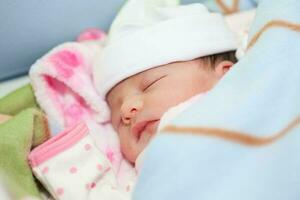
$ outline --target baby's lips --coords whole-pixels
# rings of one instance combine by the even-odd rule
[[[138,139],[140,138],[142,133],[147,127],[156,122],[160,120],[158,119],[154,120],[151,120],[139,122],[134,125],[132,129],[132,132],[134,136]]]

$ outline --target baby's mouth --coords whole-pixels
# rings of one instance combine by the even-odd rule
[[[141,137],[144,131],[151,127],[151,126],[155,125],[159,122],[159,118],[158,120],[152,120],[139,122],[134,125],[132,129],[133,134],[138,141]]]

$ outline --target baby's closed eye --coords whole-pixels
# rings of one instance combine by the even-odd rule
[[[154,80],[148,82],[147,80],[146,83],[144,87],[143,86],[143,91],[146,91],[147,90],[159,81],[167,76],[168,75],[165,75],[161,76],[159,78],[155,78]]]

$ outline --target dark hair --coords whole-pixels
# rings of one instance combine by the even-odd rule
[[[227,60],[232,62],[235,63],[237,62],[237,57],[236,59],[235,52],[237,51],[227,51],[229,52],[224,52],[216,54],[214,54],[198,58],[201,59],[205,64],[209,64],[213,70],[217,64],[222,61]]]

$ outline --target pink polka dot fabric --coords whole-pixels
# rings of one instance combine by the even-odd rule
[[[86,199],[113,199],[117,198],[121,200],[130,199],[133,186],[135,182],[136,176],[133,174],[132,178],[122,185],[119,182],[117,178],[117,172],[113,170],[110,160],[113,152],[109,150],[109,156],[97,147],[88,127],[84,123],[80,123],[71,127],[65,131],[57,135],[44,143],[35,149],[30,153],[29,160],[35,175],[44,185],[55,199],[67,200]]]

